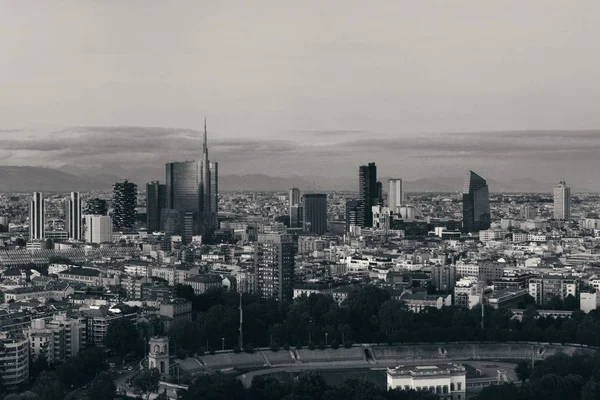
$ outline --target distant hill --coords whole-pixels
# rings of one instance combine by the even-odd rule
[[[165,181],[160,171],[113,169],[110,173],[100,172],[102,168],[79,169],[75,166],[66,166],[56,169],[41,167],[0,166],[0,192],[6,192],[92,190],[109,190],[115,182],[124,179],[130,179],[141,187],[147,182],[158,179]],[[284,191],[292,187],[297,187],[304,191],[312,190],[319,191],[337,190],[342,191],[358,191],[357,178],[351,177],[298,176],[280,177],[261,174],[248,174],[244,175],[220,175],[219,188],[223,191],[243,190],[270,191]],[[462,192],[463,181],[462,177],[435,177],[402,182],[406,192]],[[488,180],[491,192],[551,192],[554,184],[541,182],[531,178],[520,178],[505,182]],[[574,188],[572,192],[590,192],[590,189]],[[384,191],[387,191],[387,177],[382,177]]]

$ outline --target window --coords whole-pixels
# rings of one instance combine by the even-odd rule
[[[457,390],[460,391],[461,389],[461,387],[462,383],[460,382],[458,382],[457,385]]]

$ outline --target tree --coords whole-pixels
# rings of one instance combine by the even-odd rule
[[[517,376],[520,381],[525,382],[531,375],[531,369],[529,363],[526,361],[520,361],[515,368],[515,372]]]
[[[108,372],[101,372],[94,380],[91,385],[89,392],[89,396],[91,400],[112,400],[116,395],[116,387],[114,383],[112,378]]]
[[[245,398],[245,391],[241,381],[235,378],[217,373],[216,374],[199,376],[193,383],[183,397],[183,400],[194,400],[198,399],[207,400],[236,400]]]
[[[106,200],[98,198],[92,198],[87,201],[84,208],[84,214],[95,215],[106,215],[108,208]]]
[[[178,298],[183,298],[189,301],[193,301],[194,297],[194,291],[191,285],[189,285],[177,284],[175,288],[176,296]]]
[[[138,374],[132,381],[132,384],[146,394],[146,399],[148,399],[151,393],[155,392],[159,389],[160,372],[155,368],[150,369],[145,369]]]
[[[188,321],[177,321],[169,330],[168,335],[173,342],[174,347],[176,351],[191,355],[197,352],[201,343],[199,340],[200,332],[199,326],[196,322]]]
[[[40,396],[41,400],[63,400],[64,394],[62,388],[57,375],[53,372],[43,371],[37,379],[33,388],[33,392]]]
[[[111,322],[107,330],[104,340],[105,346],[115,351],[122,359],[130,352],[134,350],[138,339],[135,327],[131,321],[125,318],[121,318]]]
[[[47,359],[44,353],[39,354],[30,364],[30,379],[35,381],[38,376],[44,371],[49,371],[50,367],[48,364]]]

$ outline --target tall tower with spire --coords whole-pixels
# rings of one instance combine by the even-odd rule
[[[204,122],[203,149],[203,156],[201,164],[202,172],[202,200],[203,222],[205,233],[211,232],[217,228],[218,187],[218,164],[215,162],[211,163],[209,159],[206,118],[205,117]]]

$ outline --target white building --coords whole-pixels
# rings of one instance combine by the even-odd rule
[[[493,229],[489,229],[487,230],[483,230],[479,232],[479,238],[481,242],[500,240],[504,239],[505,233],[503,230]]]
[[[589,313],[590,311],[595,310],[598,306],[598,300],[600,300],[597,295],[597,293],[581,292],[580,295],[580,309],[585,313]]]
[[[88,243],[97,243],[112,242],[113,238],[113,229],[112,220],[109,216],[93,215],[85,215],[85,241]]]
[[[373,217],[372,222],[373,229],[380,230],[386,230],[386,231],[390,229],[390,223],[391,215],[389,207],[376,206],[372,206],[372,213]]]
[[[399,212],[399,210],[403,203],[403,196],[402,179],[389,179],[388,204],[388,208],[395,214]]]
[[[477,277],[466,277],[456,282],[454,289],[454,305],[461,307],[465,307],[471,309],[477,305],[481,302],[481,288],[478,284],[478,280]]]
[[[53,364],[62,362],[69,358],[76,356],[86,343],[86,322],[84,318],[69,318],[64,314],[55,314],[51,320],[37,319],[32,321],[30,326],[25,332],[30,341],[30,352],[33,357],[37,357],[44,354],[49,364]]]
[[[462,399],[466,399],[466,369],[461,365],[450,363],[447,364],[426,366],[401,366],[387,369],[387,386],[388,390],[396,389],[410,391],[408,390],[424,391],[436,394],[443,400]]]

